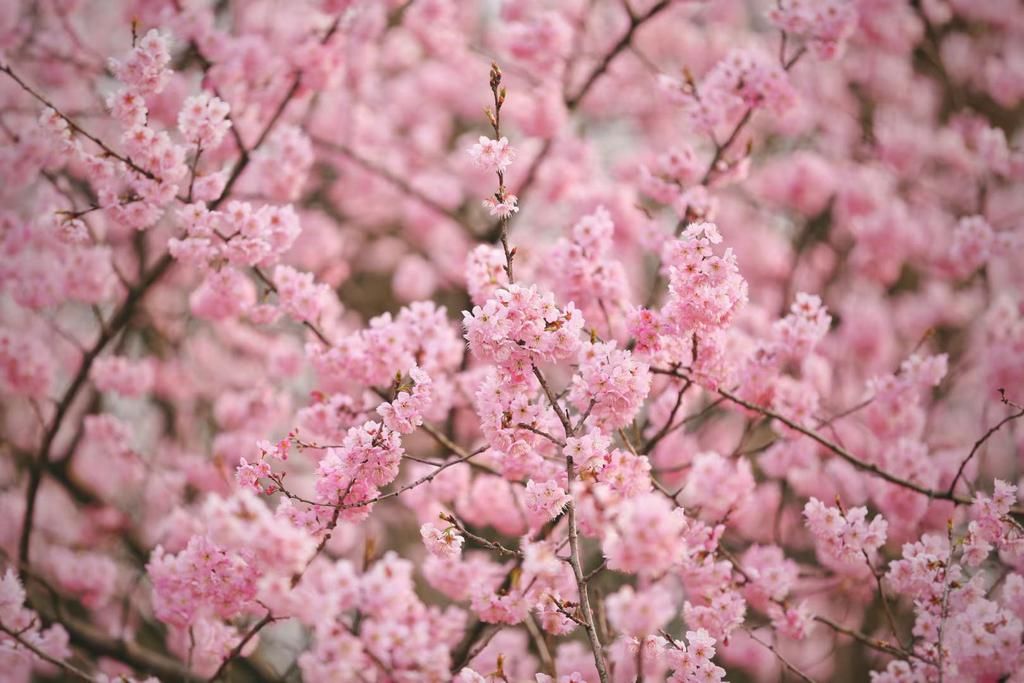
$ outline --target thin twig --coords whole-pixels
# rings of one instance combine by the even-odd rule
[[[724,398],[736,404],[775,420],[817,442],[856,468],[870,473],[889,482],[916,492],[936,500],[948,500],[960,505],[969,505],[972,501],[966,498],[960,497],[948,491],[939,491],[922,486],[885,471],[876,465],[862,460],[844,448],[830,441],[816,432],[807,428],[776,412],[745,400],[726,390],[720,388],[715,391]],[[651,372],[687,379],[692,379],[678,370],[667,370],[653,367]]]
[[[226,671],[231,662],[240,656],[241,652],[245,647],[265,626],[278,620],[268,609],[266,614],[248,631],[242,639],[223,661],[215,672],[208,680],[211,683],[219,679]]]
[[[428,195],[418,190],[407,181],[381,165],[362,156],[345,144],[328,141],[315,136],[313,142],[327,150],[341,154],[365,170],[378,176],[399,189],[405,194],[463,227],[468,232],[473,232],[466,220],[454,211],[445,207]]]
[[[53,657],[48,654],[23,638],[19,632],[12,631],[0,622],[0,631],[15,640],[16,642],[30,651],[39,658],[61,669],[76,678],[90,683],[94,683],[95,679],[87,673],[68,663]]]
[[[788,669],[807,683],[816,683],[813,679],[786,659],[773,644],[762,640],[755,634],[753,630],[747,629],[748,635],[755,641],[771,651],[783,666]]]
[[[1000,389],[1001,402],[1008,406],[1020,408],[1019,412],[1014,413],[1004,418],[991,428],[980,438],[976,441],[968,455],[961,463],[946,493],[951,496],[955,493],[956,486],[963,474],[967,465],[984,444],[1001,428],[1006,424],[1014,420],[1024,416],[1024,409],[1011,402],[1006,396],[1004,389]]]
[[[453,515],[441,513],[440,518],[456,527],[463,535],[482,546],[502,555],[521,558],[523,557],[523,553],[519,550],[507,548],[501,544],[482,537],[469,531],[462,522]]]
[[[160,182],[160,179],[150,172],[137,165],[129,159],[115,152],[100,139],[83,129],[69,117],[60,111],[57,107],[41,94],[35,90],[13,71],[10,65],[1,65],[0,69],[16,82],[21,88],[39,102],[53,111],[58,116],[67,123],[70,129],[88,139],[102,149],[105,155],[115,159],[147,178]]]
[[[630,15],[630,23],[626,32],[604,56],[598,64],[588,76],[579,90],[574,96],[567,98],[565,102],[568,109],[572,110],[581,102],[601,75],[608,69],[612,61],[622,52],[630,46],[637,30],[649,20],[665,9],[671,4],[671,0],[660,0],[644,13],[636,16]]]

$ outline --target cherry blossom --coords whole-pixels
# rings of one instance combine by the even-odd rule
[[[289,680],[382,683],[642,683],[740,680],[1019,681],[1024,670],[1024,436],[1024,192],[1024,11],[1010,0],[519,1],[75,2],[5,2],[0,10],[0,674],[4,680],[175,681]]]

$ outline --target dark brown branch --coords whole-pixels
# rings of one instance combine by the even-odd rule
[[[440,518],[456,527],[465,537],[488,549],[492,550],[500,555],[522,558],[523,554],[521,551],[508,548],[499,543],[492,541],[471,532],[453,515],[441,513]]]
[[[575,109],[587,94],[598,79],[609,67],[611,63],[618,55],[629,47],[637,30],[650,19],[665,9],[671,4],[670,0],[661,0],[641,15],[630,15],[630,23],[626,32],[612,48],[603,57],[596,67],[591,72],[578,92],[573,96],[566,99],[566,105],[569,110]]]
[[[579,594],[579,602],[584,621],[584,626],[590,643],[599,677],[602,683],[607,683],[609,679],[602,646],[595,625],[594,616],[590,604],[587,581],[581,566],[577,526],[575,516],[575,501],[571,494],[572,484],[575,472],[573,458],[566,454],[566,467],[568,486],[570,493],[570,499],[567,505],[567,515],[570,552],[570,562],[574,573]]]
[[[85,383],[95,360],[130,321],[146,292],[169,268],[173,262],[172,257],[166,252],[143,276],[137,285],[130,290],[124,301],[111,318],[92,347],[84,354],[79,368],[58,404],[51,424],[44,435],[38,457],[31,470],[26,495],[26,508],[19,543],[19,563],[28,564],[36,499],[43,474],[49,465],[52,447],[64,420]]]
[[[664,438],[668,435],[673,426],[674,420],[681,406],[684,395],[693,383],[688,380],[679,391],[672,409],[671,408],[670,414],[662,428],[644,444],[643,450],[648,453]]]

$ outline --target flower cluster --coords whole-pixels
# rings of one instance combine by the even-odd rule
[[[201,202],[185,206],[179,214],[187,229],[184,237],[170,239],[169,252],[178,259],[190,265],[205,269],[225,261],[235,266],[272,265],[293,246],[301,231],[298,218],[291,206],[264,206],[257,209],[247,202],[231,201],[223,211],[209,209]]]
[[[312,273],[300,272],[289,266],[279,265],[274,270],[273,279],[281,309],[296,320],[305,322],[314,323],[319,321],[324,310],[331,305],[330,288],[325,284],[316,282]]]
[[[614,517],[602,541],[602,546],[610,568],[621,571],[651,576],[657,576],[667,571],[680,560],[679,547],[687,526],[687,519],[681,509],[672,507],[670,503],[658,494],[649,493],[628,499],[616,508]]]
[[[925,534],[920,541],[903,546],[902,558],[891,563],[886,579],[893,589],[912,598],[915,606],[914,634],[921,639],[916,648],[923,660],[895,661],[874,678],[886,683],[904,679],[908,676],[922,676],[933,670],[926,662],[941,652],[945,661],[943,671],[974,680],[990,676],[999,676],[1018,669],[1023,653],[1020,643],[1024,628],[1019,616],[1005,606],[989,598],[980,580],[982,575],[968,576],[963,565],[958,561],[949,540],[938,534]]]
[[[229,105],[218,98],[205,93],[187,98],[178,116],[178,127],[185,139],[201,148],[213,148],[220,144],[231,125],[228,115],[230,111]]]
[[[555,291],[561,300],[575,303],[588,321],[604,320],[605,326],[611,326],[611,321],[606,317],[623,308],[627,299],[628,287],[626,273],[621,263],[612,256],[614,224],[607,209],[600,207],[596,211],[581,218],[572,228],[570,239],[561,239],[552,251],[549,269],[551,273]]]
[[[784,70],[765,55],[756,51],[735,49],[731,51],[720,61],[697,83],[688,78],[684,83],[668,77],[662,77],[662,86],[672,100],[684,107],[693,125],[699,130],[710,133],[725,126],[734,125],[750,110],[766,108],[778,114],[784,113],[796,104],[796,93]]]
[[[431,523],[420,526],[420,534],[427,549],[433,556],[444,559],[455,559],[460,556],[465,539],[452,525],[442,529]]]
[[[177,554],[169,554],[158,546],[147,564],[148,576],[153,585],[154,609],[160,619],[168,623],[184,627],[205,616],[212,615],[225,619],[229,619],[254,608],[254,602],[260,570],[251,554],[226,551],[205,536],[197,535],[191,538],[185,548]]]
[[[153,29],[144,35],[125,60],[110,59],[109,66],[115,78],[139,95],[145,96],[160,92],[165,86],[170,74],[167,67],[171,60],[168,37]]]
[[[1004,550],[1008,556],[1021,557],[1024,552],[1024,536],[1008,517],[1010,510],[1017,501],[1017,487],[1004,481],[995,480],[995,489],[991,497],[979,492],[975,498],[971,509],[975,519],[970,522],[964,544],[965,561],[972,566],[977,566],[985,560],[994,547]]]
[[[724,680],[726,671],[712,662],[716,651],[714,647],[716,641],[703,629],[686,632],[686,644],[673,638],[665,651],[666,662],[673,671],[668,680],[672,683],[697,683],[703,681],[717,682]]]
[[[478,141],[468,152],[476,165],[485,170],[504,173],[515,158],[515,151],[510,145],[509,140],[505,137],[496,140],[481,136]]]
[[[857,507],[847,510],[837,507],[830,507],[813,497],[805,505],[803,513],[807,527],[814,536],[818,549],[828,557],[840,563],[849,565],[859,563],[876,552],[886,542],[887,530],[887,522],[883,517],[876,515],[869,523],[867,507]]]
[[[396,478],[404,451],[398,433],[375,421],[369,421],[349,429],[341,445],[336,448],[328,448],[325,456],[320,462],[317,470],[316,491],[319,503],[351,505],[374,497],[377,493],[377,487],[384,486]]]
[[[434,399],[433,384],[429,376],[419,368],[414,366],[409,372],[409,379],[412,384],[411,391],[401,387],[392,402],[382,404],[377,408],[377,412],[382,418],[384,425],[388,428],[401,434],[407,434],[412,432],[423,422],[423,415]]]
[[[500,289],[482,306],[475,306],[471,312],[463,312],[466,335],[471,352],[479,358],[494,362],[517,383],[525,381],[536,364],[544,362],[557,362],[574,356],[580,348],[580,337],[584,323],[583,317],[571,302],[563,309],[556,305],[553,294],[543,291],[536,286],[525,287],[514,284],[504,289]]]
[[[524,505],[529,513],[545,523],[560,513],[571,498],[557,482],[550,480],[541,483],[531,480],[526,485],[524,495]]]
[[[774,330],[778,343],[778,351],[796,358],[805,358],[828,333],[832,319],[818,296],[800,292],[796,296],[790,310],[790,314],[775,323]]]
[[[415,365],[434,379],[448,375],[458,368],[464,354],[464,342],[459,338],[457,326],[448,318],[446,309],[431,302],[417,302],[401,309],[396,315],[385,313],[369,320],[367,327],[335,340],[329,348],[319,344],[310,345],[306,350],[310,361],[317,373],[321,388],[331,392],[350,390],[352,384],[381,388],[390,386],[396,376]],[[447,404],[435,382],[434,404],[430,406],[430,413],[443,412]]]
[[[589,412],[594,418],[594,424],[605,431],[612,431],[626,426],[632,422],[649,392],[651,383],[651,375],[646,364],[635,360],[629,351],[616,348],[614,342],[602,343],[585,343],[580,349],[578,371],[574,378],[568,399],[582,412]]]
[[[31,679],[33,668],[44,674],[52,673],[53,667],[44,657],[59,661],[71,656],[68,635],[63,626],[56,624],[42,629],[39,615],[25,606],[26,597],[24,588],[13,570],[8,568],[0,580],[0,625],[4,629],[0,634],[0,647],[2,651],[0,658],[5,664],[8,675],[26,680]]]
[[[1010,0],[778,0],[689,7],[666,1],[504,2],[321,0],[314,2],[84,2],[4,3],[0,12],[0,577],[0,679],[223,680],[236,678],[413,683],[600,683],[843,678],[853,672],[880,682],[1017,681],[1024,670],[1024,508],[1018,495],[1024,409],[1023,147],[1019,112],[1024,101],[1024,21]]]
[[[663,250],[663,262],[669,278],[669,298],[662,311],[664,320],[681,334],[696,331],[711,331],[726,326],[747,299],[748,284],[739,272],[735,254],[728,248],[720,257],[714,253],[714,245],[722,243],[722,237],[713,223],[697,223],[687,227],[679,239],[668,243]]]
[[[823,0],[816,2],[804,0],[780,0],[768,15],[773,24],[790,35],[804,37],[817,57],[824,59],[834,59],[842,55],[846,43],[855,31],[858,17],[856,3],[845,0]]]
[[[0,384],[5,392],[39,398],[45,396],[51,384],[53,373],[53,363],[36,343],[23,332],[0,328],[0,380]]]

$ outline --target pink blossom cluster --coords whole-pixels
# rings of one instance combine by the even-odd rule
[[[68,635],[62,625],[56,624],[43,628],[38,614],[25,606],[26,598],[25,589],[14,571],[8,567],[0,582],[0,660],[4,665],[8,676],[29,679],[35,670],[44,675],[52,674],[55,668],[50,661],[63,659],[71,655]]]
[[[972,506],[973,520],[969,523],[964,544],[964,559],[970,566],[976,566],[984,562],[993,548],[997,548],[1009,557],[1018,558],[1024,555],[1024,536],[1008,515],[1018,498],[1016,486],[1000,480],[995,480],[995,489],[991,497],[983,493],[978,493]]]
[[[857,26],[857,3],[846,0],[823,0],[819,2],[804,0],[782,0],[769,13],[769,17],[774,24],[789,35],[805,37],[811,50],[821,59],[833,59],[841,55],[847,41],[853,34]]]
[[[606,327],[611,325],[610,317],[620,312],[626,305],[629,287],[625,271],[621,263],[613,257],[614,241],[614,224],[608,209],[600,207],[592,213],[582,217],[572,226],[570,239],[561,239],[551,255],[550,270],[556,293],[562,301],[570,301],[580,308],[587,321],[601,321]]]
[[[869,558],[885,543],[887,531],[887,522],[883,517],[876,515],[869,523],[867,507],[857,507],[845,510],[839,507],[830,507],[815,498],[811,498],[805,506],[803,514],[808,528],[815,537],[817,547],[830,558],[842,564],[859,563],[865,556]]]
[[[170,555],[158,546],[147,566],[147,572],[153,584],[154,608],[160,619],[176,626],[187,626],[197,619],[210,614],[229,619],[253,608],[256,591],[256,584],[260,571],[251,554],[226,551],[206,536],[195,535],[181,552]]]
[[[488,171],[505,172],[515,158],[515,151],[510,145],[509,141],[506,137],[496,140],[481,136],[478,142],[469,149],[469,155],[477,166]]]
[[[699,130],[709,133],[725,126],[735,125],[747,111],[765,107],[781,115],[795,105],[797,96],[783,68],[763,54],[753,50],[734,49],[722,58],[698,83],[689,78],[682,82],[669,77],[662,77],[661,86],[671,101],[683,107],[693,125]]]
[[[632,422],[650,391],[651,377],[647,365],[640,361],[636,361],[628,351],[615,348],[615,342],[602,343],[584,343],[579,352],[578,367],[568,398],[581,412],[590,412],[594,419],[594,425],[605,431],[612,431],[627,426]]]
[[[0,664],[2,680],[181,681],[283,680],[395,683],[635,683],[741,681],[1024,681],[1024,478],[1024,271],[1018,265],[1024,240],[1024,10],[1008,0],[720,0],[714,3],[635,0],[192,2],[9,2],[0,7]]]
[[[714,254],[714,245],[722,243],[722,237],[713,223],[695,223],[686,228],[680,239],[667,243],[663,251],[663,260],[669,281],[669,297],[662,311],[663,318],[672,330],[681,336],[688,332],[711,332],[728,324],[748,298],[748,284],[739,272],[736,256],[731,249],[726,249],[721,256]]]
[[[456,559],[460,556],[465,539],[452,525],[442,529],[431,523],[420,526],[420,534],[427,549],[433,556],[444,559]]]
[[[470,350],[475,356],[495,363],[516,382],[523,382],[532,372],[531,368],[538,363],[560,361],[576,355],[580,347],[580,336],[584,323],[583,317],[571,302],[564,309],[557,306],[552,293],[544,291],[535,285],[527,287],[513,284],[507,288],[500,289],[482,306],[474,306],[472,312],[464,312],[464,321]]]
[[[54,371],[52,362],[32,339],[23,332],[0,328],[0,377],[6,392],[34,397],[42,397],[48,392]]]
[[[679,546],[687,526],[687,520],[681,509],[675,509],[661,497],[653,493],[646,493],[640,496],[631,497],[616,508],[614,519],[601,542],[610,567],[616,570],[652,576],[660,575],[670,569],[680,558],[678,554]]]
[[[232,122],[227,118],[230,111],[229,105],[222,100],[206,93],[188,98],[178,116],[178,127],[185,139],[203,148],[213,148],[219,145],[230,128]]]
[[[138,95],[146,96],[160,92],[165,86],[170,74],[167,68],[171,60],[169,40],[167,36],[154,29],[147,32],[138,42],[127,58],[123,60],[111,59],[109,66],[115,77]]]
[[[874,680],[897,681],[910,676],[928,676],[937,674],[937,667],[929,662],[941,653],[945,662],[942,669],[974,681],[1019,670],[1022,653],[1020,641],[1024,626],[1012,607],[1012,590],[1004,592],[1003,600],[993,600],[984,587],[983,574],[968,575],[965,567],[949,540],[938,534],[926,534],[919,542],[905,544],[901,559],[892,562],[886,578],[892,589],[912,597],[915,607],[914,635],[919,639],[916,649],[923,657],[917,660],[891,662],[883,672],[873,675]]]
[[[320,503],[349,505],[370,499],[377,494],[378,487],[383,486],[394,480],[398,473],[403,451],[399,433],[375,421],[367,421],[361,425],[350,428],[340,446],[336,448],[328,448],[317,469],[316,494]]]
[[[3,226],[2,245],[5,258],[0,265],[0,279],[10,291],[10,295],[19,306],[35,310],[53,309],[66,301],[90,304],[103,304],[112,300],[119,290],[110,247],[94,243],[81,221],[68,217],[63,219],[56,215],[47,216],[30,223],[18,224],[11,214],[0,220]]]
[[[321,386],[333,392],[349,389],[353,384],[381,388],[389,386],[398,373],[405,373],[414,365],[433,378],[448,375],[458,367],[465,351],[456,324],[448,318],[446,309],[432,302],[423,301],[400,308],[397,314],[385,313],[370,320],[367,326],[340,337],[329,347],[318,343],[308,345],[306,351],[311,364],[318,374]],[[435,401],[431,408],[443,409],[445,401],[436,381],[433,385]]]
[[[419,368],[415,366],[409,370],[409,380],[412,385],[408,390],[402,384],[393,401],[379,405],[377,411],[386,427],[401,434],[408,434],[414,431],[423,421],[423,416],[434,399],[433,383],[428,374]]]

